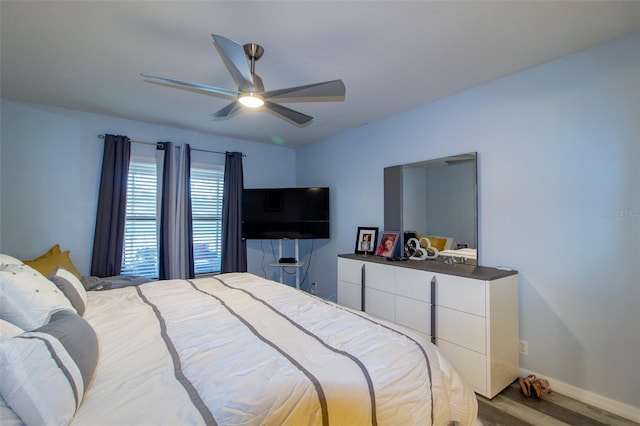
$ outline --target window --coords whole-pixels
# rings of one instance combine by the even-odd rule
[[[191,171],[191,194],[195,274],[219,272],[221,263],[222,233],[222,210],[224,173],[222,167],[197,165],[193,165]]]
[[[123,256],[121,270],[122,275],[139,275],[154,278],[158,278],[158,250],[157,213],[157,182],[156,165],[154,160],[147,162],[132,159],[129,168]]]
[[[132,158],[129,170],[122,270],[122,275],[139,275],[158,279],[158,199],[158,180],[155,159]],[[196,274],[219,272],[221,263],[223,182],[224,178],[223,166],[197,164],[191,167],[191,192],[194,264]]]

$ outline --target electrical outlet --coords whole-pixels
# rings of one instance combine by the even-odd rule
[[[519,353],[523,355],[528,355],[528,342],[523,340],[520,340],[519,343]]]
[[[317,290],[316,286],[316,282],[312,282],[310,288],[309,293],[310,291],[310,293],[315,295]]]

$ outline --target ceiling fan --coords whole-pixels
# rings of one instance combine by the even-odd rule
[[[314,118],[279,104],[289,102],[324,101],[343,101],[345,96],[345,86],[341,79],[270,91],[265,91],[262,80],[255,72],[255,62],[262,57],[264,50],[262,46],[252,43],[243,45],[219,35],[212,34],[215,46],[237,86],[237,90],[220,88],[207,85],[144,74],[140,74],[143,78],[204,91],[234,99],[235,100],[212,115],[212,120],[228,118],[243,108],[258,108],[263,107],[278,116],[300,127],[307,124]]]

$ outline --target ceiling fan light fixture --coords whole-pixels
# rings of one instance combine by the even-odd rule
[[[264,102],[263,98],[259,95],[254,93],[242,93],[238,99],[241,104],[249,108],[257,108],[263,106]]]
[[[345,94],[345,86],[341,79],[270,91],[265,91],[263,81],[255,72],[255,64],[265,51],[262,47],[254,43],[242,45],[220,35],[212,34],[215,47],[237,86],[237,90],[227,89],[212,86],[145,74],[141,74],[142,77],[156,83],[167,84],[216,94],[234,100],[223,108],[211,115],[212,120],[229,118],[244,107],[257,111],[262,107],[277,116],[297,126],[302,127],[307,125],[312,121],[313,117],[283,106],[281,103],[293,102],[324,101],[343,101]]]

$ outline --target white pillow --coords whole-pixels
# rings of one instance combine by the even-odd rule
[[[9,265],[0,271],[0,318],[10,322],[25,330],[32,330],[48,323],[52,313],[57,310],[64,309],[75,311],[70,302],[56,286],[38,272],[25,265]]]
[[[83,316],[86,308],[87,300],[87,294],[83,285],[74,274],[62,268],[59,267],[48,277],[63,293],[80,316]]]
[[[24,332],[25,331],[10,322],[0,319],[0,344],[4,341],[12,338]]]
[[[9,255],[4,254],[0,254],[0,269],[4,269],[5,266],[12,265],[20,265],[24,262],[16,258]]]
[[[88,322],[73,312],[64,310],[54,313],[49,324],[31,332],[27,332],[0,343],[0,392],[3,398],[26,425],[68,425],[79,407],[95,373],[99,355],[99,344],[94,330]]]

